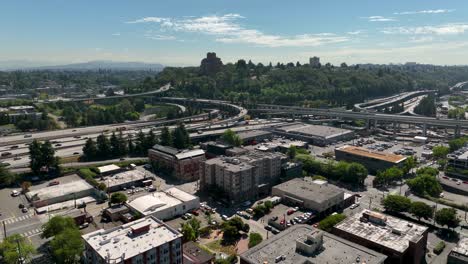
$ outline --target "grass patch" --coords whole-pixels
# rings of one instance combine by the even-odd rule
[[[223,246],[221,243],[221,239],[217,239],[217,240],[211,242],[204,245],[211,251],[217,252],[221,252],[230,255],[236,254],[236,250],[235,246],[232,245],[228,246]]]
[[[71,163],[75,162],[79,162],[79,156],[72,156],[68,157],[60,157],[59,160],[59,164]]]

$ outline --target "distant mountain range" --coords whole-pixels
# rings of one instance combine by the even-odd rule
[[[115,70],[145,70],[160,71],[165,67],[161,64],[157,64],[138,62],[129,62],[107,61],[91,61],[82,63],[78,63],[59,65],[47,65],[47,63],[41,64],[40,62],[18,61],[0,61],[0,70],[6,71],[17,70],[70,70],[83,71],[104,69]]]

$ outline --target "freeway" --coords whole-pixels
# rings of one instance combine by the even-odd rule
[[[388,97],[378,99],[363,103],[355,104],[355,109],[360,110],[379,110],[389,106],[407,101],[415,97],[418,97],[422,95],[425,95],[436,92],[435,90],[419,90],[421,91],[406,92]]]
[[[427,125],[439,127],[462,128],[468,128],[468,120],[458,120],[442,118],[437,118],[417,116],[409,116],[375,113],[355,112],[340,110],[313,108],[309,108],[290,106],[284,106],[263,104],[259,104],[256,109],[249,109],[252,111],[274,113],[284,113],[294,115],[294,114],[301,115],[310,115],[332,117],[369,120],[380,121],[394,123],[392,122],[401,123]]]

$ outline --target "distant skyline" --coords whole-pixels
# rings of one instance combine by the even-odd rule
[[[226,63],[248,58],[257,63],[296,62],[307,63],[309,57],[319,56],[322,63],[330,62],[334,64],[378,63],[383,64],[413,62],[444,65],[468,65],[468,0],[402,0],[386,1],[364,0],[351,1],[339,0],[299,0],[290,2],[265,0],[205,0],[201,1],[179,0],[166,1],[152,0],[129,1],[115,0],[91,1],[27,0],[21,1],[5,0],[0,11],[0,66],[12,65],[25,67],[30,66],[65,64],[101,60],[159,63],[169,66],[187,66],[198,65],[207,52],[213,51]]]

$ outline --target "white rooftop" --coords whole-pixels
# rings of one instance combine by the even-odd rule
[[[162,192],[156,192],[139,197],[128,203],[129,206],[136,210],[144,215],[150,215],[162,210],[176,206],[184,202],[188,202],[197,198],[174,187]]]
[[[82,236],[88,245],[92,248],[104,259],[107,257],[114,259],[118,258],[125,254],[125,259],[129,259],[153,248],[155,248],[181,237],[183,236],[175,230],[169,227],[162,222],[152,217],[145,217],[145,218],[114,228],[106,230],[102,229],[96,231]],[[149,226],[149,230],[138,234],[133,232],[133,230],[146,227]]]
[[[126,171],[112,175],[114,176],[105,177],[102,182],[106,184],[109,187],[117,186],[125,183],[138,181],[144,179],[146,176],[144,172],[137,170],[129,170],[131,171]]]
[[[103,166],[97,168],[100,174],[118,170],[120,169],[120,167],[116,165],[112,164]]]
[[[25,195],[31,200],[46,200],[57,197],[68,195],[75,193],[78,193],[85,190],[93,189],[93,187],[84,180],[78,180],[62,184],[51,186],[46,187],[36,190],[32,190]]]
[[[462,237],[464,238],[460,239],[456,247],[453,248],[452,251],[453,252],[457,253],[464,256],[468,256],[468,237]]]

